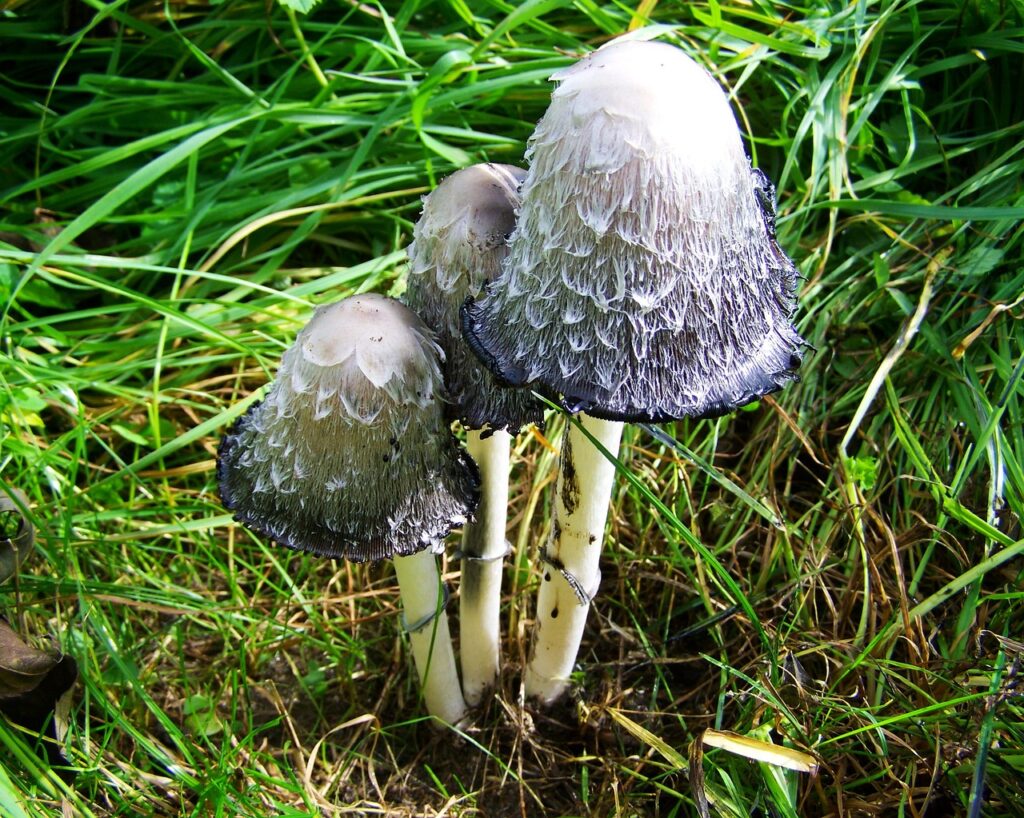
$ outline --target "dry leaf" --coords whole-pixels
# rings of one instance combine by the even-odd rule
[[[21,510],[28,507],[28,499],[24,493],[17,489],[6,489],[0,486],[0,518],[15,515],[18,519],[17,531],[12,535],[0,531],[0,582],[4,582],[16,573],[18,567],[32,550],[35,537],[34,527]]]
[[[0,620],[0,703],[9,698],[16,697],[34,690],[61,660],[59,655],[55,656],[30,646],[23,641],[6,621]]]
[[[809,754],[731,732],[708,729],[702,733],[701,741],[705,746],[716,747],[747,758],[785,768],[816,775],[818,767],[817,759]]]
[[[34,648],[24,642],[5,620],[0,619],[0,712],[13,722],[41,736],[39,752],[44,752],[52,767],[67,767],[67,759],[62,755],[56,725],[55,708],[58,702],[71,688],[77,678],[77,663],[69,656],[45,652]],[[74,775],[73,771],[57,769],[57,774],[69,781]]]

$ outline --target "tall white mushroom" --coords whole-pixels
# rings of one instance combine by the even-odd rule
[[[467,429],[467,449],[480,468],[482,489],[475,520],[464,527],[460,600],[460,653],[464,693],[469,704],[477,704],[498,677],[500,661],[500,610],[502,562],[506,552],[506,527],[511,436],[528,423],[542,423],[542,411],[530,392],[499,388],[466,345],[459,330],[459,309],[466,299],[479,296],[485,284],[498,275],[519,202],[518,188],[526,172],[513,166],[486,163],[468,167],[449,176],[424,200],[422,214],[414,229],[414,240],[409,248],[410,266],[405,302],[433,328],[446,355],[443,370],[450,401],[449,414]]]
[[[283,356],[274,384],[262,403],[255,405],[222,440],[217,463],[221,500],[245,526],[290,548],[355,561],[393,559],[404,610],[404,616],[428,712],[453,725],[467,713],[455,664],[436,556],[452,527],[464,523],[478,501],[479,482],[475,467],[462,451],[444,418],[440,352],[429,329],[406,307],[381,295],[358,295],[319,308]]]
[[[463,329],[475,352],[505,384],[539,389],[557,398],[613,456],[618,450],[622,422],[718,416],[786,384],[800,360],[802,342],[789,320],[795,305],[797,271],[775,240],[773,202],[763,176],[751,170],[727,98],[712,77],[678,48],[659,43],[618,40],[552,76],[557,85],[550,106],[531,139],[521,208],[501,277],[463,311]],[[564,435],[551,538],[543,554],[546,564],[537,605],[534,641],[525,681],[527,694],[548,703],[564,692],[577,653],[590,601],[600,582],[598,563],[614,473],[613,466],[573,424]]]

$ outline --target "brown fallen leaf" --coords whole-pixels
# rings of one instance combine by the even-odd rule
[[[21,510],[28,507],[28,499],[24,493],[17,489],[0,487],[0,519],[10,517],[18,519],[16,526],[7,524],[0,531],[0,584],[15,574],[19,566],[32,550],[36,533],[31,522]]]
[[[54,710],[61,697],[70,690],[77,678],[77,663],[69,656],[37,649],[24,642],[5,620],[0,619],[0,712],[12,722],[39,734],[43,750],[52,766],[66,766],[68,762],[61,752],[56,736]],[[57,771],[64,779],[69,780],[74,774],[67,771]]]
[[[11,721],[39,735],[38,753],[45,755],[53,767],[67,767],[67,759],[62,755],[55,713],[59,702],[73,687],[78,675],[77,664],[74,659],[59,652],[37,649],[24,640],[7,621],[0,617],[0,712]],[[29,499],[17,488],[0,488],[0,583],[13,576],[34,546],[35,530],[25,513]],[[57,774],[68,782],[74,775],[72,770],[56,769]]]
[[[23,641],[6,621],[0,620],[0,702],[10,698],[20,696],[35,689],[62,659],[60,655],[54,655],[32,647]]]

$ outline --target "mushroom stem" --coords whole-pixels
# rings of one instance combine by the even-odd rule
[[[554,520],[544,559],[544,572],[538,597],[533,645],[525,676],[525,694],[545,704],[555,701],[565,690],[577,656],[591,600],[596,594],[600,581],[599,561],[616,466],[587,437],[576,424],[570,424],[564,433],[554,507]],[[581,425],[614,456],[618,453],[623,423],[594,418],[581,412],[578,417]]]
[[[442,585],[436,557],[429,549],[406,556],[396,556],[393,561],[410,642],[428,713],[451,725],[458,724],[466,715],[466,706],[459,682],[442,592]]]
[[[475,521],[465,525],[462,544],[462,571],[460,605],[460,621],[461,633],[460,652],[464,694],[469,705],[479,704],[487,690],[494,686],[499,674],[500,632],[499,624],[503,559],[507,550],[506,532],[511,434],[500,429],[483,438],[481,430],[469,430],[467,434],[467,450],[477,464],[481,479],[480,501],[475,514]]]

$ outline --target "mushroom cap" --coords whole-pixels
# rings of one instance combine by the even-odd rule
[[[395,300],[368,293],[320,307],[282,358],[276,379],[264,400],[239,419],[220,444],[217,470],[221,499],[241,523],[290,548],[354,561],[379,560],[430,549],[438,552],[451,528],[464,522],[477,504],[479,480],[473,461],[460,449],[443,415],[438,347],[421,319]]]
[[[422,214],[414,229],[414,239],[408,249],[410,264],[405,302],[435,330],[446,357],[442,367],[450,401],[449,418],[460,420],[466,428],[518,431],[523,425],[543,423],[542,409],[530,392],[500,387],[464,342],[460,329],[459,309],[466,299],[479,296],[485,284],[496,277],[508,249],[507,238],[515,226],[515,212],[520,202],[518,188],[526,172],[514,166],[488,163],[467,167],[447,177],[424,199]]]
[[[792,324],[798,273],[774,238],[774,212],[763,176],[751,170],[727,98],[711,76],[678,48],[660,43],[618,40],[556,74],[551,104],[532,136],[518,220],[500,276],[462,310],[464,335],[476,353],[500,380],[512,386],[531,386],[560,399],[564,408],[614,420],[655,422],[680,417],[721,415],[787,383],[800,360],[803,343]]]

